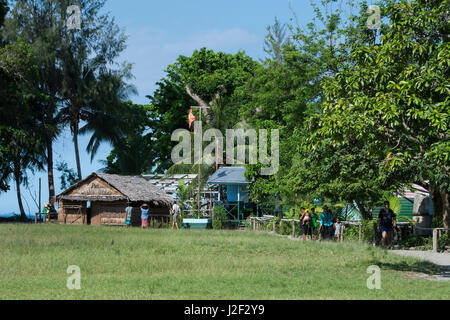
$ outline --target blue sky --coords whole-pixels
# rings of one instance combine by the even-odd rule
[[[118,25],[123,28],[128,36],[128,47],[123,53],[120,59],[134,64],[133,70],[134,78],[131,82],[138,88],[138,95],[130,98],[136,103],[142,104],[149,103],[145,96],[153,93],[157,81],[164,77],[164,69],[176,60],[179,55],[191,55],[194,50],[204,47],[218,51],[233,53],[243,50],[254,59],[262,59],[265,55],[263,48],[267,25],[272,25],[276,16],[280,22],[288,23],[293,16],[289,4],[297,16],[300,25],[306,25],[313,18],[313,11],[309,0],[229,0],[223,1],[207,0],[133,0],[129,1],[119,0],[108,0],[104,9],[114,16]],[[92,164],[85,150],[89,137],[85,136],[80,138],[80,145],[83,177],[103,167],[98,161],[106,158],[110,151],[111,146],[103,144]],[[70,131],[66,130],[55,143],[55,163],[62,160],[66,161],[72,169],[76,167]],[[0,194],[0,213],[18,212],[18,208],[15,188],[13,183],[9,192]],[[42,200],[48,199],[48,188],[46,172],[29,174],[30,188],[33,193],[38,187],[38,178],[42,178]],[[28,211],[27,201],[31,212],[37,210],[28,192],[24,187],[22,192],[27,213]],[[56,192],[60,193],[59,173],[55,170]]]

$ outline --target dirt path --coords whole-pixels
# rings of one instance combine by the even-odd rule
[[[437,253],[429,251],[423,251],[401,250],[392,250],[391,252],[398,255],[413,257],[423,260],[427,261],[445,268],[445,271],[437,273],[437,274],[432,276],[424,274],[416,273],[405,273],[404,276],[408,277],[421,278],[438,281],[450,281],[450,253]]]

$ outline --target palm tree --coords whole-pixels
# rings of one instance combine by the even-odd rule
[[[86,124],[79,130],[79,134],[92,134],[88,144],[86,150],[91,156],[91,162],[94,158],[102,142],[108,142],[113,146],[121,142],[126,133],[133,130],[133,123],[129,123],[123,116],[126,111],[127,105],[124,101],[131,95],[137,94],[136,88],[132,85],[125,83],[123,79],[132,77],[128,69],[121,71],[124,73],[110,72],[100,74],[96,82],[95,88],[91,91],[92,107],[87,110]]]
[[[60,112],[64,122],[69,124],[73,136],[78,176],[80,180],[82,178],[78,139],[79,134],[84,134],[93,133],[87,147],[87,151],[91,154],[91,162],[102,142],[109,142],[113,144],[119,141],[123,135],[123,131],[126,124],[120,117],[120,109],[125,99],[131,94],[136,93],[136,89],[132,86],[126,83],[123,79],[131,78],[130,70],[128,66],[121,70],[117,71],[106,70],[102,67],[94,65],[84,67],[82,63],[67,73],[64,94],[66,97],[66,103]],[[81,121],[87,122],[80,130],[79,126]],[[79,69],[85,72],[78,73]]]

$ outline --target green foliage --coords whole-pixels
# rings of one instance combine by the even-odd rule
[[[432,5],[427,5],[422,1],[401,1],[389,3],[385,11],[390,20],[390,25],[381,40],[381,44],[374,46],[360,46],[352,49],[351,58],[353,63],[325,83],[326,100],[320,113],[311,118],[312,125],[315,129],[311,143],[312,148],[318,140],[330,139],[337,147],[360,142],[369,148],[367,155],[380,165],[380,175],[385,179],[391,179],[399,185],[415,181],[432,189],[450,191],[450,182],[447,159],[450,152],[448,118],[450,84],[449,79],[449,44],[445,39],[449,26],[443,19],[448,9],[448,1],[431,1]]]
[[[426,237],[412,234],[408,234],[405,238],[400,241],[400,245],[409,248],[414,247],[420,250],[428,250],[432,249],[432,240],[430,237]]]
[[[60,172],[61,176],[60,177],[61,189],[64,190],[68,188],[74,184],[79,181],[78,175],[76,173],[74,169],[68,167],[68,164],[64,161],[57,163],[56,169]]]
[[[30,219],[25,215],[20,215],[14,214],[14,221],[20,223],[30,222],[32,220]]]
[[[232,96],[236,88],[247,82],[252,76],[257,63],[247,56],[244,52],[240,52],[234,55],[201,48],[200,50],[195,50],[191,57],[180,56],[175,63],[166,68],[169,79],[178,81],[183,87],[188,86],[192,91],[196,95],[202,100],[208,103],[216,99],[218,94],[220,98]]]
[[[81,10],[81,19],[90,23],[81,23],[81,30],[67,30],[66,23],[68,6],[72,5],[72,1],[66,0],[43,2],[44,1],[16,0],[5,25],[5,33],[7,41],[15,41],[20,37],[30,44],[38,60],[40,86],[49,99],[43,107],[46,114],[44,127],[65,124],[69,125],[74,138],[74,145],[78,176],[81,178],[81,168],[78,145],[79,124],[83,121],[87,123],[83,130],[83,134],[92,133],[87,149],[93,158],[101,142],[113,142],[120,136],[121,128],[117,126],[112,126],[108,118],[109,112],[120,105],[122,100],[135,90],[124,81],[131,77],[130,71],[131,65],[124,63],[118,64],[117,59],[125,47],[126,37],[109,15],[101,13],[105,0],[81,0],[77,2]],[[48,134],[46,143],[51,144],[57,133]]]
[[[443,221],[443,217],[438,215],[433,215],[432,220],[432,227],[437,228],[443,228],[444,226]]]
[[[0,50],[0,139],[1,143],[0,152],[0,190],[5,191],[9,189],[9,181],[14,179],[16,188],[18,203],[21,216],[25,217],[20,188],[21,184],[27,184],[27,171],[43,170],[44,157],[44,142],[45,132],[41,130],[42,116],[42,104],[45,98],[38,86],[38,77],[36,60],[29,44],[20,39],[18,41],[9,43]]]
[[[365,44],[373,42],[373,33],[366,28],[364,17],[351,17],[347,22],[343,18],[343,9],[333,7],[334,1],[321,1],[322,7],[314,5],[316,18],[304,28],[297,25],[288,26],[291,33],[289,37],[284,34],[284,27],[276,21],[274,26],[269,28],[266,43],[270,57],[264,61],[264,65],[257,69],[257,73],[242,90],[242,101],[248,101],[241,107],[240,114],[255,128],[280,129],[280,167],[278,173],[272,176],[259,176],[261,164],[247,167],[246,178],[256,180],[250,187],[250,195],[252,199],[259,202],[289,204],[320,198],[329,198],[333,201],[342,201],[351,202],[356,199],[361,200],[361,208],[379,200],[380,189],[386,188],[390,184],[378,181],[378,163],[367,159],[367,151],[363,144],[357,143],[348,144],[345,148],[337,148],[328,140],[322,139],[322,143],[315,143],[313,150],[304,146],[310,132],[316,129],[308,117],[319,113],[324,97],[322,86],[325,81],[339,72],[346,65],[350,63],[349,55],[350,47],[356,43]],[[365,14],[365,8],[360,9]]]
[[[375,221],[365,220],[361,220],[362,226],[362,241],[366,243],[372,243],[374,234],[374,226],[376,226],[377,222]],[[345,228],[344,238],[346,239],[353,240],[359,240],[359,226],[355,225],[346,225]],[[381,238],[379,229],[375,235],[375,238],[377,242],[378,243]]]
[[[392,209],[395,214],[397,215],[400,213],[401,207],[400,199],[396,196],[392,196],[388,198],[387,201],[389,201],[389,205],[390,209]]]
[[[7,0],[0,0],[0,47],[2,44],[2,29],[4,21],[5,16],[9,9],[7,5]]]
[[[193,188],[192,184],[191,184],[187,186],[185,185],[184,180],[180,180],[177,187],[177,196],[179,200],[178,201],[180,206],[184,205],[185,202],[192,197],[193,189]]]
[[[442,252],[445,251],[445,250],[447,246],[450,246],[450,240],[449,233],[445,232],[443,232],[443,233],[438,239],[437,243],[438,251]]]
[[[216,205],[213,210],[213,220],[212,225],[213,229],[222,229],[224,226],[227,220],[226,212],[225,208],[219,205]]]
[[[129,101],[124,103],[113,113],[109,112],[109,119],[114,123],[110,123],[110,131],[118,127],[123,134],[117,139],[112,142],[113,148],[106,160],[101,162],[106,166],[102,170],[107,173],[130,175],[138,175],[151,172],[157,158],[152,147],[153,142],[151,129],[153,122],[149,119],[153,112],[151,106],[145,105],[136,105]]]

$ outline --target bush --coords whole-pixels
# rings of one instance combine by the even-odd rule
[[[448,233],[444,232],[441,237],[438,238],[438,244],[437,242],[438,250],[439,251],[445,251],[445,247],[450,245],[450,239],[448,235]]]
[[[213,229],[222,229],[227,220],[225,208],[219,205],[218,205],[214,207],[213,214]]]
[[[422,250],[427,250],[432,249],[432,239],[427,237],[415,235],[413,234],[408,234],[404,239],[400,241],[400,244],[405,247],[416,247]]]
[[[273,226],[275,220],[276,225],[275,226],[275,232],[278,233],[279,233],[279,221],[280,221],[279,217],[275,217],[275,218],[269,221],[266,225],[266,231],[273,231]]]
[[[374,231],[374,224],[376,227],[377,221],[373,220],[363,220],[361,221],[362,225],[362,240],[363,242],[372,243],[373,239]],[[344,237],[345,239],[354,240],[359,240],[359,226],[355,225],[346,225],[345,228]],[[377,243],[381,238],[379,232],[378,231],[375,235]]]

